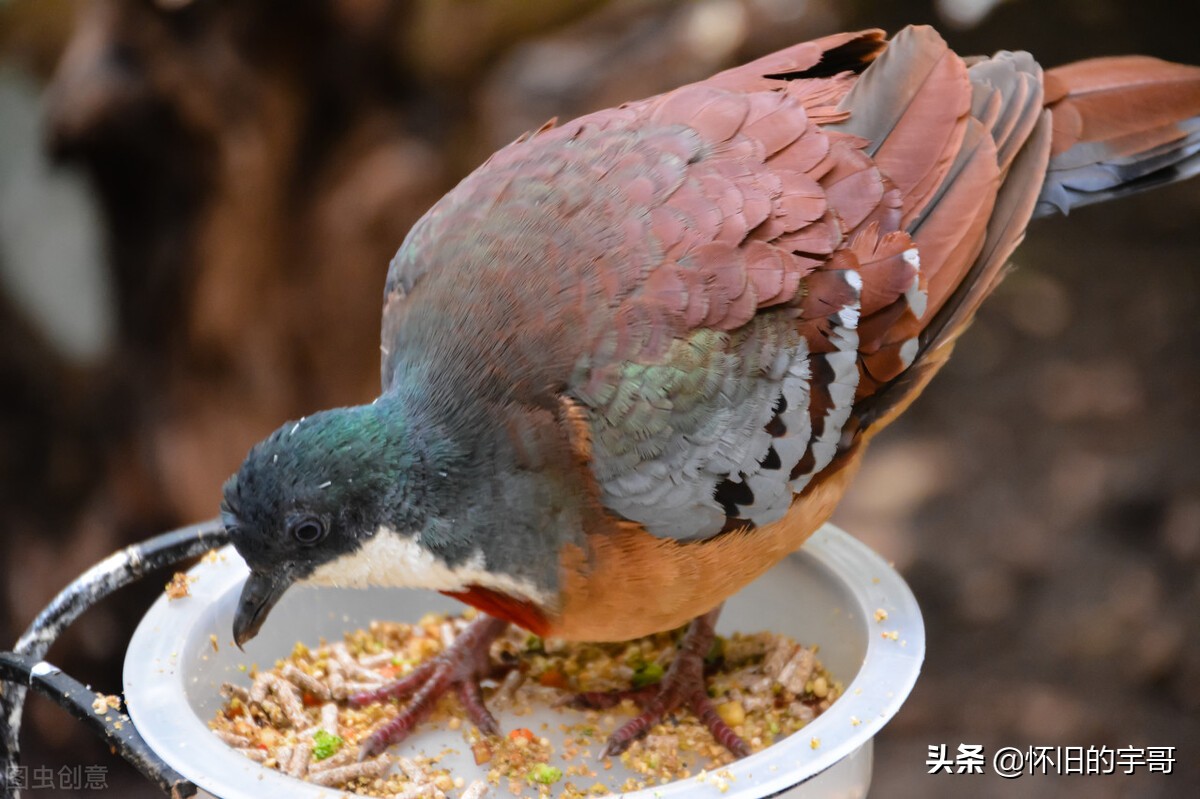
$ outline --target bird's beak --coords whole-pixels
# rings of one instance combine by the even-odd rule
[[[233,634],[235,642],[240,648],[257,634],[269,613],[291,584],[291,580],[282,574],[262,574],[252,571],[243,586],[233,624]]]

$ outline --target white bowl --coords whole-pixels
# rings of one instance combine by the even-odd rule
[[[738,799],[865,796],[871,780],[872,738],[897,711],[915,683],[924,657],[924,627],[916,601],[901,577],[867,547],[839,529],[826,524],[803,547],[728,602],[719,625],[720,632],[769,630],[790,635],[806,645],[820,644],[820,660],[847,690],[826,712],[797,733],[728,767],[727,790],[722,792],[713,777],[688,779],[626,794],[627,799]],[[192,569],[191,596],[173,601],[161,596],[145,616],[130,641],[124,667],[124,689],[129,714],[146,742],[162,759],[210,795],[222,799],[261,799],[265,796],[330,799],[342,793],[299,781],[245,759],[216,738],[206,726],[223,702],[217,690],[222,682],[248,683],[239,665],[255,663],[267,667],[290,652],[295,641],[338,640],[345,631],[367,625],[373,618],[412,622],[428,611],[457,611],[463,606],[434,592],[385,589],[294,588],[275,607],[258,637],[241,652],[231,644],[231,621],[247,567],[230,547]],[[441,762],[468,782],[483,775],[459,733],[426,724],[398,749],[436,753],[448,748],[460,751]],[[520,726],[538,730],[541,722],[559,722],[576,711],[547,709],[530,716],[496,715],[504,730]],[[615,760],[612,771],[600,771],[598,778],[617,786],[627,777]],[[559,724],[551,723],[542,734],[555,741]],[[877,608],[886,612],[886,620],[876,621]],[[216,635],[219,649],[214,651],[210,635]]]

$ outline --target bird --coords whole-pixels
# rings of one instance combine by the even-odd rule
[[[642,712],[611,735],[604,753],[614,756],[676,710],[690,710],[737,757],[750,748],[716,713],[704,687],[703,663],[723,601],[799,547],[833,513],[873,438],[910,405],[944,364],[981,303],[998,285],[1031,220],[1191,177],[1200,169],[1200,68],[1139,56],[1102,57],[1045,70],[1025,51],[959,57],[931,26],[909,26],[889,38],[881,29],[842,33],[804,42],[663,94],[530,131],[494,154],[439,201],[411,228],[388,267],[382,317],[382,389],[372,403],[323,411],[283,425],[255,446],[224,487],[221,514],[232,543],[249,567],[232,625],[239,646],[256,635],[279,597],[293,584],[418,587],[442,592],[482,611],[448,650],[387,687],[351,698],[357,704],[393,697],[408,704],[362,743],[364,758],[405,738],[451,690],[481,732],[499,732],[480,691],[490,644],[510,625],[564,640],[621,641],[687,626],[662,682],[639,691],[577,697],[577,704],[597,707],[632,696]]]

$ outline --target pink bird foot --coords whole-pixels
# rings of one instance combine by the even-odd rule
[[[721,719],[708,695],[704,677],[704,659],[710,650],[715,636],[715,625],[721,609],[719,607],[693,620],[673,661],[659,684],[638,689],[603,692],[591,692],[578,694],[571,703],[575,707],[594,709],[610,708],[629,698],[638,702],[644,712],[612,733],[601,756],[614,757],[625,751],[635,740],[644,735],[670,713],[686,705],[711,732],[715,740],[739,758],[751,754],[748,745]]]
[[[499,725],[484,704],[478,681],[493,670],[489,658],[490,644],[507,628],[508,622],[486,615],[481,615],[462,632],[448,649],[399,680],[377,689],[353,695],[348,702],[357,707],[393,698],[403,699],[411,697],[409,704],[394,718],[376,730],[362,742],[359,754],[360,761],[374,756],[406,738],[416,726],[431,713],[438,699],[451,688],[455,689],[472,723],[487,735],[499,735]]]

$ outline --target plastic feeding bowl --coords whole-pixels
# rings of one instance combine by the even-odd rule
[[[806,645],[819,645],[821,662],[845,687],[845,693],[823,714],[792,736],[729,766],[723,788],[713,780],[695,777],[624,794],[629,799],[758,799],[762,797],[857,797],[866,796],[871,779],[873,738],[899,708],[916,681],[924,655],[924,627],[915,599],[902,578],[871,550],[842,531],[827,524],[806,545],[728,602],[719,624],[720,632],[768,630],[789,635]],[[223,682],[246,683],[243,663],[269,664],[289,653],[296,641],[340,640],[343,633],[377,620],[414,621],[429,611],[461,611],[462,605],[432,592],[384,589],[293,588],[275,608],[260,633],[242,653],[230,644],[231,621],[247,567],[229,547],[191,569],[190,597],[172,601],[161,596],[141,622],[130,642],[123,671],[127,710],[143,738],[159,757],[210,795],[224,799],[261,799],[266,796],[331,799],[342,792],[303,782],[257,764],[227,747],[206,726],[223,704],[218,689]],[[467,782],[484,777],[485,767],[477,766],[460,732],[428,722],[393,752],[434,754],[453,749],[439,764]],[[501,710],[497,715],[502,729],[539,728],[544,721],[556,751],[563,751],[559,723],[579,721],[577,711],[547,707],[518,718]],[[610,771],[600,770],[597,779],[615,789],[630,775],[615,758]],[[886,620],[876,620],[879,608],[886,612]],[[222,644],[214,652],[211,635]]]

